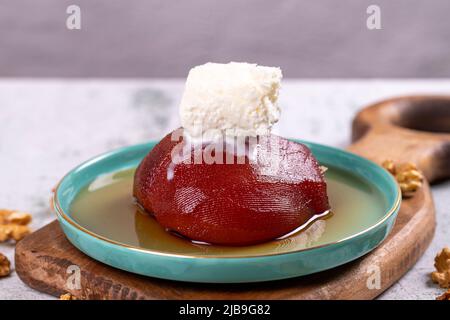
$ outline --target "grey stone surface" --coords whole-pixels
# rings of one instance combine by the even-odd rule
[[[448,16],[450,0],[341,0],[337,6],[336,0],[285,0],[281,1],[263,0],[191,0],[187,1],[143,0],[126,1],[116,0],[13,0],[0,0],[0,76],[95,77],[185,77],[190,67],[208,61],[226,62],[233,60],[280,66],[288,77],[448,77],[450,73],[450,20]],[[81,7],[81,31],[71,31],[66,28],[66,7],[74,3]],[[367,7],[373,3],[381,7],[382,30],[368,30],[366,26]]]
[[[37,229],[55,218],[48,208],[51,190],[64,174],[79,163],[100,153],[119,147],[159,138],[178,125],[177,109],[184,82],[180,80],[54,80],[30,79],[24,80],[2,79],[0,86],[0,207],[18,209],[31,212],[34,216],[33,229]],[[358,109],[369,103],[396,95],[416,93],[439,93],[450,94],[450,80],[358,80],[336,81],[308,80],[285,80],[280,97],[283,113],[282,118],[275,130],[280,134],[345,148],[349,141],[351,120]],[[450,181],[433,187],[438,223],[433,243],[413,269],[383,295],[381,299],[433,299],[442,291],[429,281],[428,275],[433,269],[433,257],[444,245],[450,245],[449,231],[450,227]],[[26,287],[14,271],[11,276],[0,280],[0,299],[45,299],[50,297]],[[14,246],[10,244],[0,244],[0,251],[5,253],[13,261]]]

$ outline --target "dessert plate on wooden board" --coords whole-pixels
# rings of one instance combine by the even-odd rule
[[[216,285],[175,282],[134,275],[96,262],[80,252],[68,243],[55,222],[21,241],[16,248],[16,268],[19,275],[26,283],[39,290],[55,294],[70,290],[65,285],[67,276],[66,269],[70,264],[77,264],[82,270],[82,289],[72,290],[74,295],[85,298],[127,299],[140,298],[232,299],[327,298],[373,298],[387,288],[411,267],[428,245],[434,233],[434,209],[427,182],[413,197],[403,201],[396,223],[390,235],[375,250],[361,258],[337,268],[307,276],[299,277],[294,279],[241,286],[228,284]],[[449,99],[444,97],[408,97],[386,101],[370,107],[363,111],[355,118],[353,134],[355,139],[360,139],[348,149],[354,152],[377,161],[391,158],[399,162],[415,161],[424,172],[426,177],[433,179],[449,177],[448,168],[439,164],[449,160],[448,149],[450,138],[449,133],[437,133],[421,132],[416,129],[400,128],[396,121],[405,111],[410,115],[417,108],[429,110],[428,116],[431,120],[433,113],[440,112],[439,118],[443,118],[442,111],[448,117]],[[291,253],[286,253],[257,257],[223,257],[221,261],[229,259],[267,259],[319,251],[331,246],[326,245]],[[377,288],[368,288],[367,281],[375,267],[381,271],[381,286]],[[67,222],[74,230],[68,232],[73,232],[71,241],[86,242],[85,232]],[[284,269],[277,265],[275,270],[282,270],[284,276],[290,272],[298,272],[298,264],[291,263],[295,270],[288,268]],[[316,254],[314,258],[326,260],[325,265],[330,261],[329,256]],[[419,153],[414,153],[412,141],[416,136]],[[388,134],[389,130],[402,134],[394,139]],[[373,144],[373,139],[377,140],[377,132],[386,137]],[[67,196],[75,190],[68,188],[63,196]],[[366,244],[369,249],[371,245],[376,246],[377,241]],[[356,247],[361,247],[364,243],[356,242]],[[76,232],[84,232],[80,239]],[[180,265],[180,270],[185,271],[185,265]],[[421,141],[429,148],[424,150]],[[110,245],[115,244],[95,238]],[[353,242],[358,236],[349,237]],[[385,232],[389,232],[389,227],[385,226]],[[414,126],[412,119],[408,126]],[[381,219],[382,223],[391,219]],[[83,165],[89,167],[93,163]]]
[[[272,241],[259,245],[240,247],[230,247],[196,244],[168,233],[159,226],[153,218],[141,213],[134,207],[132,198],[133,170],[156,143],[151,143],[123,148],[95,158],[72,170],[61,182],[55,192],[54,204],[58,219],[64,232],[71,243],[87,255],[99,261],[120,269],[143,275],[172,280],[196,282],[221,283],[253,282],[283,279],[309,274],[332,268],[360,257],[376,247],[389,233],[395,221],[401,200],[399,189],[393,177],[381,167],[370,161],[346,151],[325,146],[304,142],[311,150],[319,162],[328,168],[326,176],[333,216],[323,221],[318,221],[305,231],[280,240]],[[123,206],[116,214],[112,208]],[[105,199],[102,194],[114,195]],[[100,214],[100,218],[92,217]]]

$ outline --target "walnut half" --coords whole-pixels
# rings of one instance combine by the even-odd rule
[[[450,300],[450,290],[448,290],[441,295],[436,298],[436,300]]]
[[[20,211],[0,209],[0,242],[8,241],[8,240],[12,239],[16,241],[20,240],[30,233],[30,230],[28,226],[32,219],[31,215]]]
[[[403,197],[409,197],[413,196],[416,191],[422,186],[423,178],[422,174],[414,163],[409,162],[400,164],[395,164],[393,160],[385,160],[381,165],[394,176],[398,183],[402,193]]]
[[[436,271],[432,272],[431,275],[433,282],[437,283],[443,288],[450,288],[450,248],[446,247],[435,257],[435,265]]]
[[[9,275],[10,273],[10,262],[7,257],[0,253],[0,277],[4,277]]]
[[[60,300],[77,300],[77,298],[70,293],[65,293],[67,294],[64,294],[60,296]]]

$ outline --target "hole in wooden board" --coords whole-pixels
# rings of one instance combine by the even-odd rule
[[[450,133],[450,99],[442,98],[428,98],[419,100],[405,101],[400,115],[395,122],[395,124],[405,128],[434,133]]]

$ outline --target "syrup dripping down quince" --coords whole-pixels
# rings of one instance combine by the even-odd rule
[[[258,138],[256,159],[246,156],[243,162],[235,152],[231,156],[233,163],[226,162],[227,150],[222,151],[222,154],[214,154],[214,158],[223,157],[223,163],[194,163],[194,149],[192,149],[191,162],[174,164],[172,160],[172,151],[184,141],[172,141],[170,133],[149,152],[136,170],[134,184],[134,195],[139,205],[154,216],[162,226],[191,240],[214,244],[239,246],[260,243],[278,238],[302,226],[315,216],[330,210],[324,177],[317,161],[306,146],[275,135],[269,135]]]

